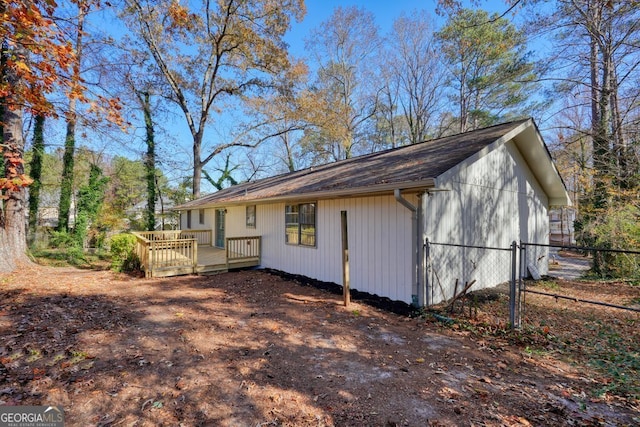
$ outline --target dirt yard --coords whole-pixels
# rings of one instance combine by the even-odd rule
[[[572,305],[558,305],[552,298],[530,297],[527,315],[539,318],[519,333],[510,333],[504,328],[506,303],[502,297],[479,306],[472,320],[439,321],[429,314],[419,317],[400,316],[356,302],[345,309],[339,296],[259,271],[234,272],[212,276],[157,279],[138,279],[111,273],[31,265],[9,276],[0,276],[0,405],[63,405],[68,426],[600,426],[640,425],[640,408],[636,395],[596,394],[613,380],[583,357],[586,344],[572,346],[561,336],[577,326],[562,324],[574,318]],[[631,345],[638,345],[638,316],[632,313],[618,316]],[[640,298],[639,288],[634,287],[631,298]]]

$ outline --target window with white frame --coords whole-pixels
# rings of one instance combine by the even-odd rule
[[[285,222],[286,244],[306,246],[316,246],[316,238],[317,234],[316,225],[316,203],[305,203],[301,204],[293,204],[285,206]]]
[[[201,224],[201,225],[205,223],[205,209],[199,209],[199,224]]]

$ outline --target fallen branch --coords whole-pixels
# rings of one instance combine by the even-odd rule
[[[453,306],[455,302],[463,296],[467,294],[465,293],[474,285],[476,281],[475,279],[470,282],[468,282],[460,293],[454,296],[447,306],[447,308],[453,310]],[[456,289],[457,287],[457,281],[456,283]]]

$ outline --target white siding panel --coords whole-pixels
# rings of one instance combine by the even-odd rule
[[[506,248],[513,242],[548,243],[548,218],[547,214],[548,200],[514,144],[509,142],[472,163],[459,165],[438,178],[438,187],[449,191],[432,193],[425,201],[425,232],[431,242]],[[431,253],[431,270],[429,274],[432,302],[436,303],[453,297],[456,278],[459,282],[458,289],[466,282],[476,280],[473,290],[488,287],[510,280],[510,257],[508,252],[477,249],[447,248],[433,245]],[[538,248],[535,255],[545,260],[546,248]],[[545,265],[539,265],[541,272],[546,273]]]
[[[191,210],[191,229],[200,230],[205,230],[212,229],[214,220],[213,215],[213,209],[205,209],[205,220],[204,224],[200,224],[199,219],[199,209]],[[183,211],[180,215],[180,220],[179,227],[183,230],[188,229],[187,225],[187,211]]]
[[[374,197],[352,198],[317,201],[317,244],[315,248],[284,244],[284,203],[258,205],[257,210],[255,234],[263,236],[262,266],[272,268],[321,280],[342,284],[341,228],[340,212],[346,209],[348,217],[348,230],[350,257],[350,282],[353,289],[410,303],[412,292],[412,251],[411,212],[397,203],[393,196],[378,196]],[[228,237],[242,231],[229,219],[235,215],[235,208],[229,208]],[[417,197],[410,197],[411,203],[417,203]]]

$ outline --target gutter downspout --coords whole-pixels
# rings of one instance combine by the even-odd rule
[[[420,272],[421,262],[420,263],[423,246],[421,225],[422,221],[418,220],[422,217],[422,204],[421,195],[419,195],[419,199],[418,208],[403,197],[400,189],[394,189],[394,196],[396,201],[412,212],[412,245],[414,249],[412,252],[412,266],[414,270],[412,281],[412,292],[417,289],[417,295],[412,295],[412,304],[421,307],[425,305],[425,292],[423,288],[423,284],[421,279],[422,275]]]

